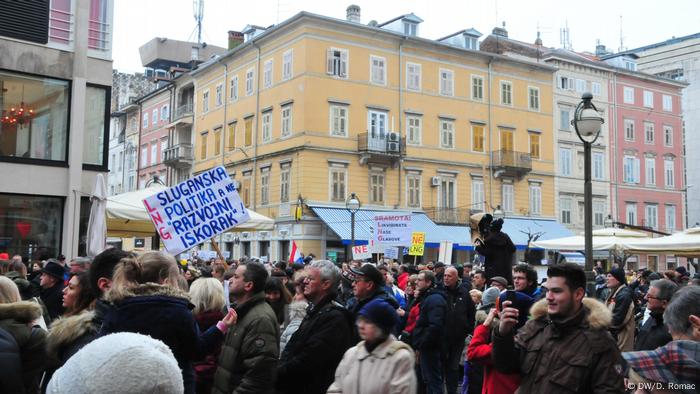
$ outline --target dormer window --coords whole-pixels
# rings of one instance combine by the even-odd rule
[[[403,24],[404,34],[408,36],[416,36],[417,34],[417,24],[412,22],[404,21]]]
[[[479,50],[479,45],[477,37],[465,36],[465,48],[468,49],[475,50]]]
[[[635,71],[637,70],[637,66],[635,62],[628,60],[624,60],[625,68],[628,70]]]

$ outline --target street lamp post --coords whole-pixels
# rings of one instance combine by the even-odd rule
[[[592,291],[594,281],[592,247],[592,195],[591,172],[591,146],[598,139],[604,119],[600,115],[592,102],[593,95],[590,93],[584,93],[581,101],[576,108],[574,118],[571,122],[575,129],[577,135],[584,145],[584,216],[585,220],[584,224],[585,228],[585,269],[587,281],[587,290],[589,295],[593,294]]]
[[[350,197],[346,201],[346,209],[350,212],[351,218],[351,247],[355,247],[355,216],[356,212],[360,209],[361,203],[359,199],[355,193],[351,193]]]

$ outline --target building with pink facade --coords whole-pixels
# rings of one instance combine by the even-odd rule
[[[636,55],[622,53],[603,57],[604,61],[614,67],[609,83],[610,99],[610,132],[611,214],[614,221],[647,228],[666,233],[671,233],[684,229],[685,201],[683,131],[681,96],[685,83],[642,73],[636,71]],[[642,255],[631,257],[629,267],[645,267],[657,271],[673,268],[678,264],[675,257],[663,255]]]
[[[163,163],[164,152],[168,147],[168,126],[170,122],[172,89],[166,85],[140,99],[141,120],[138,156],[138,189],[143,188],[156,177],[166,185],[170,185],[170,178],[168,174],[168,168]]]

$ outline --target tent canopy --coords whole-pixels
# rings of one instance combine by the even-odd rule
[[[639,240],[647,238],[647,234],[630,230],[614,228],[603,228],[605,229],[594,230],[592,239],[593,243],[593,250],[622,250],[626,249],[626,244],[631,240]],[[582,235],[574,236],[547,240],[532,242],[532,247],[537,248],[559,250],[585,250],[585,237]]]
[[[634,239],[626,243],[626,249],[637,252],[665,252],[671,254],[700,254],[700,227],[694,227],[668,236],[639,240]]]
[[[108,197],[106,210],[107,222],[107,235],[111,237],[150,237],[156,234],[155,228],[143,204],[144,199],[168,188],[169,187],[154,183],[147,188],[117,195]],[[229,232],[239,231],[272,230],[274,227],[274,220],[248,209],[250,216],[250,220],[229,230]]]

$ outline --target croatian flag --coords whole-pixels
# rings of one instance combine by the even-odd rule
[[[290,263],[303,262],[303,258],[300,251],[297,246],[295,242],[296,241],[292,241],[292,245],[291,252],[289,257],[289,261]]]

